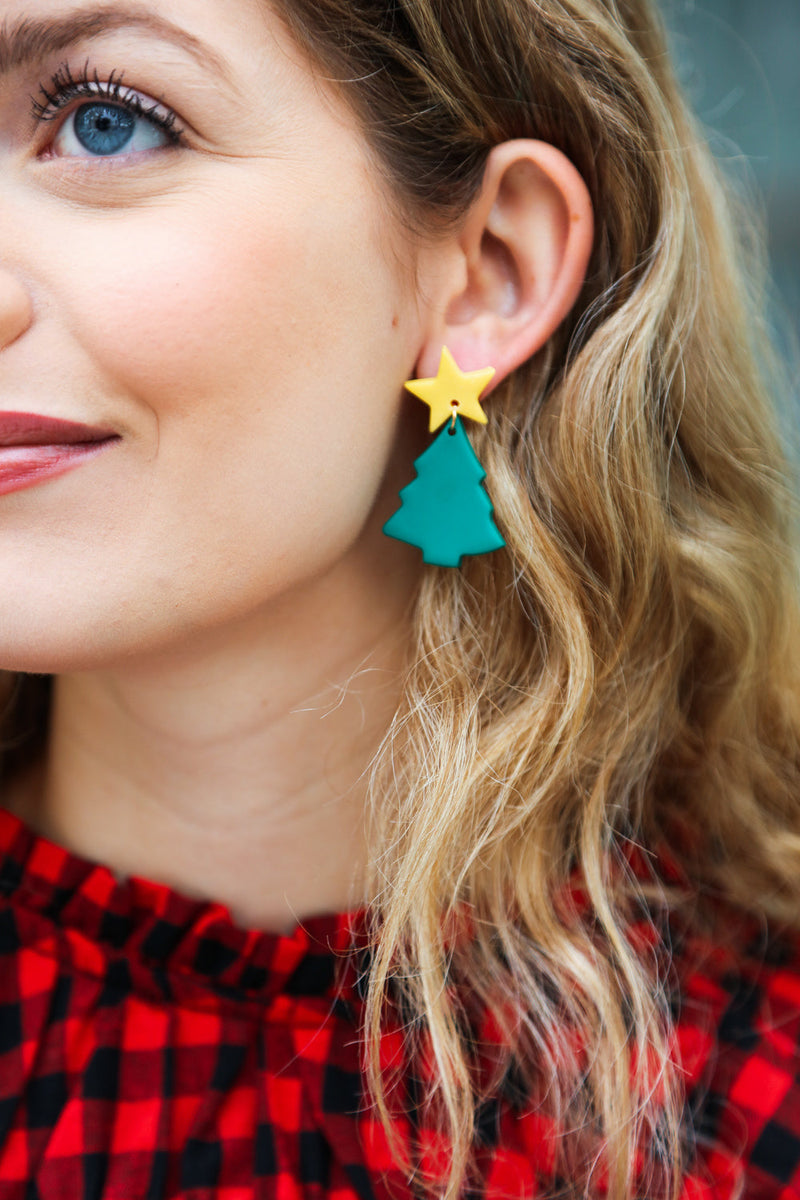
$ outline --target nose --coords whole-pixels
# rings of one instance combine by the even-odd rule
[[[33,308],[29,292],[17,278],[4,269],[0,267],[0,351],[10,345],[28,329],[33,319]]]

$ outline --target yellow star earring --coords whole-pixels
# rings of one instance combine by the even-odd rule
[[[469,418],[481,424],[487,424],[487,419],[478,398],[497,372],[491,367],[480,370],[461,372],[448,348],[443,346],[437,377],[410,381],[405,384],[406,389],[430,406],[429,432],[433,432],[443,423],[455,415]]]
[[[414,463],[417,477],[400,492],[401,506],[383,527],[384,534],[419,547],[426,563],[454,567],[459,566],[463,555],[487,553],[506,545],[494,521],[492,504],[482,484],[485,473],[471,446],[459,417],[465,417],[486,425],[487,418],[479,402],[480,395],[496,373],[493,367],[462,373],[448,349],[444,346],[436,378],[408,381],[405,387],[430,407],[430,430],[434,431],[449,419],[450,424]]]

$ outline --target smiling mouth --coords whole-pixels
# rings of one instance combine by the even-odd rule
[[[113,430],[29,413],[0,412],[0,495],[28,488],[56,477],[78,466],[120,439]]]

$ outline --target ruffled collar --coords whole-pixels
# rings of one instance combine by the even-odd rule
[[[190,992],[200,1003],[204,992],[232,1000],[269,1004],[285,998],[329,1001],[355,991],[361,971],[356,960],[367,944],[365,911],[331,914],[306,918],[288,935],[236,925],[223,904],[190,898],[170,886],[134,876],[120,880],[109,868],[84,858],[35,833],[16,816],[0,808],[0,892],[38,933],[40,943],[59,957],[90,973],[108,972],[110,964],[125,963],[135,975],[156,984],[160,993]]]

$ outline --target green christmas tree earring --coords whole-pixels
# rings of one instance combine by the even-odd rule
[[[430,432],[449,420],[448,425],[414,463],[417,477],[400,491],[401,506],[383,527],[384,534],[421,548],[425,563],[458,568],[462,556],[486,553],[503,547],[505,543],[493,519],[493,507],[483,484],[485,472],[472,448],[459,418],[465,417],[486,425],[487,420],[478,398],[495,374],[494,368],[468,372],[461,372],[446,346],[443,351],[436,378],[409,381],[405,387],[430,407]]]

